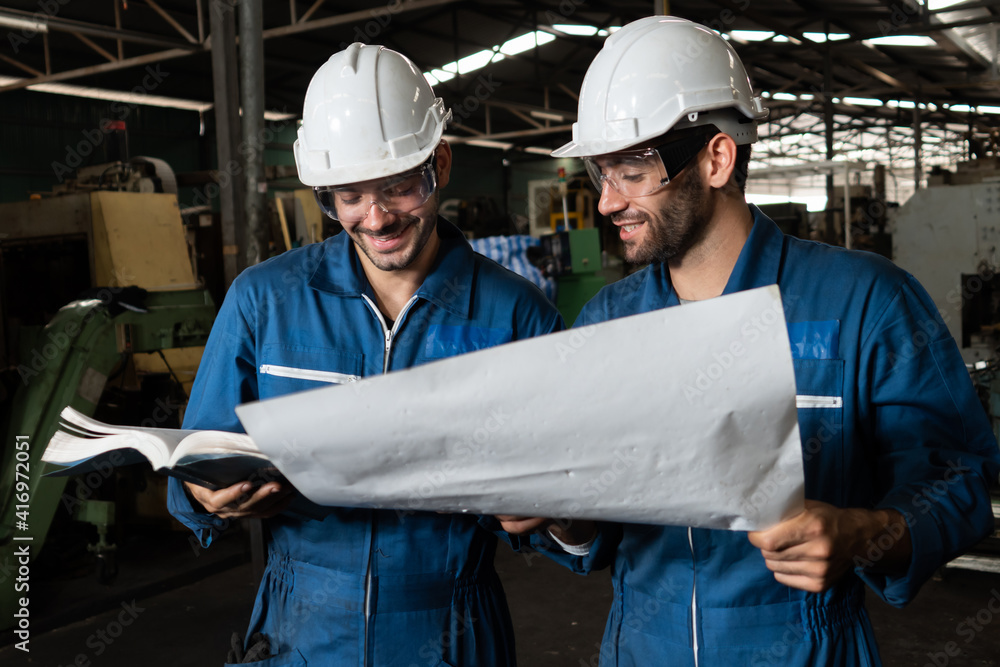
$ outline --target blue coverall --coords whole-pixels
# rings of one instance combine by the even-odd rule
[[[557,330],[563,326],[556,309],[526,280],[473,251],[458,229],[442,218],[437,222],[441,245],[434,268],[394,323],[384,321],[347,233],[281,255],[243,272],[233,283],[211,333],[185,415],[184,428],[242,431],[234,410],[238,404],[400,369]],[[270,536],[268,562],[247,633],[266,632],[277,657],[254,664],[389,667],[434,666],[506,666],[515,664],[512,630],[505,598],[493,566],[499,526],[495,520],[466,515],[323,507],[329,513],[320,521],[286,512],[265,522]],[[196,511],[178,481],[171,479],[168,508],[207,546],[226,520]],[[385,405],[387,414],[399,406]]]
[[[728,293],[778,283],[793,350],[807,497],[842,507],[895,508],[908,520],[914,553],[907,573],[895,577],[874,572],[886,543],[875,545],[840,582],[817,595],[778,584],[745,533],[653,525],[603,525],[588,557],[556,557],[582,572],[611,565],[615,595],[601,650],[601,667],[647,667],[651,665],[722,667],[881,665],[864,599],[864,582],[889,604],[904,606],[935,570],[994,530],[989,491],[1000,471],[998,446],[956,345],[936,307],[914,278],[881,257],[787,237],[754,206],[754,226],[724,290]],[[582,311],[576,327],[679,304],[665,265],[655,263],[602,290]],[[768,325],[767,314],[740,329],[749,340]]]

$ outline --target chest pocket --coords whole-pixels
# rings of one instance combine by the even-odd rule
[[[511,341],[514,333],[511,329],[445,325],[432,325],[428,327],[421,357],[423,361],[428,361],[450,357],[465,353],[497,346]]]
[[[262,399],[334,384],[344,384],[354,382],[360,379],[363,366],[363,355],[327,348],[270,344],[264,346],[257,371],[259,395]]]

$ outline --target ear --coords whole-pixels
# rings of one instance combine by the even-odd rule
[[[720,132],[710,139],[706,148],[708,159],[706,182],[712,188],[721,189],[729,182],[735,167],[737,148],[735,142],[729,135]]]
[[[449,182],[452,163],[452,151],[448,142],[442,139],[436,149],[437,179],[437,185],[438,189],[445,187]]]

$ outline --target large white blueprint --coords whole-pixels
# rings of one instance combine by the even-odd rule
[[[767,527],[803,508],[803,477],[791,352],[778,287],[770,286],[492,348],[341,386],[333,386],[243,405],[236,412],[256,444],[308,499],[324,505],[578,518],[744,530]]]

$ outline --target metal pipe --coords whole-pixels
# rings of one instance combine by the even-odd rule
[[[119,4],[119,0],[112,0],[114,9],[115,26],[116,30],[121,30],[121,18]],[[124,58],[123,46],[123,42],[120,38],[116,40],[118,59],[121,60]],[[48,70],[47,68],[47,73],[52,73]]]
[[[922,124],[920,108],[918,104],[913,110],[914,154],[914,189],[920,189],[922,176],[921,150],[922,148]]]
[[[264,73],[263,18],[262,0],[239,0],[239,30],[240,96],[242,108],[242,132],[241,155],[244,160],[245,187],[244,198],[247,232],[246,260],[249,267],[266,258],[267,238],[266,211],[266,181],[264,177]]]
[[[845,248],[852,249],[851,210],[850,179],[850,169],[849,165],[845,163],[844,174],[844,220],[845,242]]]
[[[223,248],[223,268],[226,287],[230,285],[243,267],[243,255],[239,252],[243,235],[242,212],[242,182],[236,169],[242,166],[234,159],[239,138],[238,92],[235,50],[235,23],[232,4],[227,0],[210,0],[210,32],[212,60],[214,102],[218,164],[219,197]]]
[[[202,0],[196,0],[196,7],[198,30],[198,42],[202,44],[205,42],[204,23],[203,15]]]

